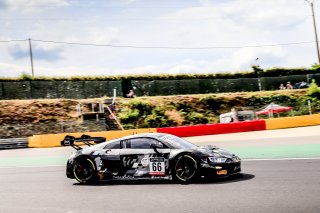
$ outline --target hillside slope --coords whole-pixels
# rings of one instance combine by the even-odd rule
[[[118,98],[117,103],[120,109],[116,112],[123,124],[127,125],[128,128],[163,126],[170,126],[186,124],[209,123],[217,122],[217,115],[227,112],[234,107],[241,109],[242,108],[256,109],[272,102],[276,102],[284,104],[297,106],[300,105],[306,95],[306,90],[287,90],[285,91],[261,92],[239,93],[225,93],[217,94],[195,95],[164,96],[156,97],[141,97],[130,99]],[[100,99],[72,100],[60,99],[32,100],[0,100],[0,121],[1,125],[23,124],[30,123],[39,123],[51,121],[75,121],[79,119],[76,115],[76,104],[83,103],[100,102],[104,100]]]

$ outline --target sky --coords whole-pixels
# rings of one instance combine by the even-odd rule
[[[19,77],[23,72],[31,75],[31,68],[28,39],[30,38],[32,50],[35,76],[53,76],[57,77],[82,76],[101,76],[153,74],[211,74],[228,72],[232,73],[252,70],[251,65],[258,65],[264,69],[279,67],[295,68],[300,67],[310,67],[317,62],[317,56],[311,9],[310,4],[303,0],[117,0],[0,0],[0,77]],[[320,1],[315,0],[314,5],[317,23],[320,23]]]

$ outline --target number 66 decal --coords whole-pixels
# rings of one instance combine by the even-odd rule
[[[160,158],[150,158],[150,165],[149,163],[150,170],[149,174],[155,176],[160,176],[165,175],[165,165],[164,158],[162,157],[158,157]]]

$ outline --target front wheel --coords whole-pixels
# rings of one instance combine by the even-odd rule
[[[183,155],[179,156],[175,162],[174,170],[173,175],[175,180],[179,182],[185,183],[190,182],[196,179],[197,176],[198,164],[195,158],[190,155],[186,154],[187,155]]]
[[[94,181],[96,176],[95,174],[96,170],[94,162],[91,159],[87,158],[81,158],[77,160],[76,160],[73,167],[73,171],[75,179],[80,183],[90,183]]]

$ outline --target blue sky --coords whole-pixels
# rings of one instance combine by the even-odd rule
[[[248,71],[255,62],[263,68],[282,67],[309,67],[317,61],[315,43],[305,43],[297,45],[285,45],[256,47],[244,47],[273,44],[282,44],[300,42],[311,42],[315,40],[312,23],[310,5],[303,0],[138,0],[0,0],[0,41],[16,40],[31,38],[34,57],[34,68],[36,76],[110,75],[151,74],[177,74],[188,73],[197,74]],[[10,42],[0,42],[0,77],[12,77],[19,76],[22,72],[31,73],[28,45],[28,41],[14,41]],[[64,44],[44,42],[42,41],[54,41],[72,43],[106,45],[144,47],[148,48],[137,48]],[[320,24],[320,2],[315,1],[315,8],[316,18]],[[167,48],[149,48],[151,47],[169,47]],[[226,48],[228,47],[243,47],[245,48]]]

